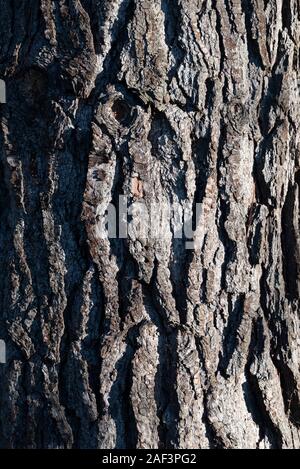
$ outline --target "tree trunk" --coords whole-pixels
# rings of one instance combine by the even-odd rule
[[[299,0],[39,0],[0,0],[0,75],[6,85],[6,103],[0,104],[1,132],[0,190],[1,302],[0,339],[6,343],[6,364],[0,364],[1,448],[300,448],[299,307],[300,276],[299,203],[300,166],[299,113]],[[102,236],[99,227],[109,204],[117,205],[119,195],[146,206],[172,204],[179,210],[190,206],[197,243],[189,250],[186,237],[176,237],[174,223],[165,224],[165,237],[141,236],[132,229],[126,237]],[[199,217],[195,214],[198,204],[203,208]]]

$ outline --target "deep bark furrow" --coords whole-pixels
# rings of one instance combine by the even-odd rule
[[[0,227],[1,291],[0,339],[6,342],[7,362],[0,365],[0,446],[8,448],[289,448],[300,447],[299,322],[300,261],[299,220],[300,193],[299,184],[299,2],[295,0],[248,1],[220,0],[93,0],[0,2],[0,75],[6,85],[7,102],[0,104]],[[101,222],[110,204],[118,205],[119,195],[127,195],[128,204],[175,205],[178,214],[188,205],[196,242],[193,249],[186,249],[189,234],[177,239],[178,225],[165,223],[165,237],[153,237],[131,230],[125,240],[100,234]],[[202,210],[198,219],[197,204]]]

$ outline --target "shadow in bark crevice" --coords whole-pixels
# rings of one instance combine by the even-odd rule
[[[252,416],[254,422],[258,426],[260,439],[257,443],[257,447],[266,436],[268,438],[272,449],[281,449],[283,441],[281,432],[280,431],[273,422],[265,405],[265,399],[260,388],[258,379],[251,371],[251,366],[255,357],[259,358],[262,354],[265,346],[264,331],[261,318],[256,319],[258,320],[253,321],[251,337],[248,353],[247,362],[245,366],[245,371],[246,383],[243,384],[243,389],[246,405],[248,410]]]
[[[116,364],[115,367],[117,375],[109,395],[109,411],[116,425],[116,449],[133,449],[137,447],[138,436],[136,422],[130,395],[133,377],[131,364],[137,347],[137,343],[136,341],[139,334],[140,323],[130,329],[126,339],[126,349],[123,355]]]
[[[229,317],[225,328],[223,334],[223,341],[222,339],[223,350],[222,354],[220,358],[217,370],[221,373],[221,375],[225,378],[229,377],[230,375],[227,370],[232,357],[235,351],[238,350],[238,331],[243,319],[244,309],[245,293],[238,295],[233,304],[232,294],[228,294]]]
[[[290,300],[299,298],[298,285],[299,266],[298,264],[299,258],[297,256],[297,249],[298,247],[296,230],[294,224],[295,215],[294,213],[296,206],[296,191],[297,185],[292,185],[290,182],[288,189],[284,205],[282,209],[282,215],[281,222],[282,220],[281,243],[282,249],[283,271],[283,275],[286,293],[286,297]]]
[[[157,328],[159,333],[158,342],[158,350],[159,362],[155,379],[155,400],[157,408],[157,415],[160,423],[158,428],[159,444],[161,449],[170,449],[178,447],[179,438],[178,427],[180,407],[177,394],[177,332],[175,328],[168,325],[165,319],[164,311],[159,311],[163,308],[159,303],[155,301],[155,295],[151,286],[144,284],[143,289],[144,300],[145,307],[150,318]]]

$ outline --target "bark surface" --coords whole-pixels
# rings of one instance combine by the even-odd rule
[[[9,448],[300,448],[299,306],[300,276],[299,202],[300,198],[299,0],[0,0],[0,76],[6,83],[6,104],[0,104],[0,285],[0,339],[6,342],[7,362],[0,365],[0,447]],[[200,246],[193,250],[185,249],[185,239],[174,239],[174,226],[169,226],[167,239],[102,239],[97,228],[104,206],[116,201],[121,193],[149,204],[162,201],[204,206],[199,227]]]

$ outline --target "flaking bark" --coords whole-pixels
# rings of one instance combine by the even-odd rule
[[[299,195],[300,173],[299,114],[299,62],[300,6],[298,0],[49,0],[0,0],[0,75],[6,84],[6,104],[0,104],[1,131],[0,136],[0,273],[1,295],[0,338],[6,342],[8,363],[0,365],[0,447],[7,448],[300,448],[299,365],[299,296],[300,284]],[[147,206],[165,201],[204,206],[200,226],[200,248],[185,250],[185,239],[175,239],[171,228],[166,240],[102,239],[98,237],[99,207],[117,201],[120,194],[143,200]]]

